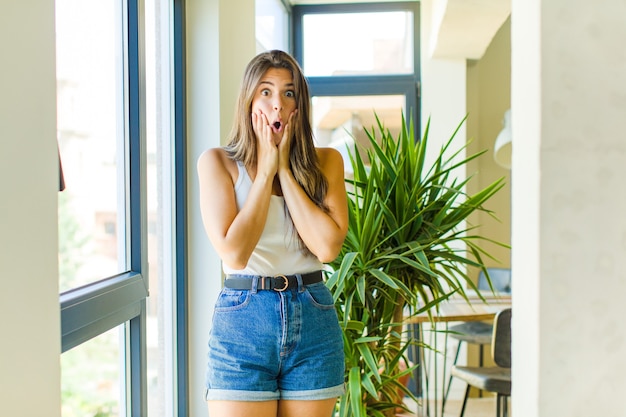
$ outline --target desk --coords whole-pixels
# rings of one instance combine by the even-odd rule
[[[483,301],[476,295],[468,294],[469,302],[460,296],[453,296],[449,300],[439,303],[439,311],[431,311],[432,317],[426,312],[416,315],[406,319],[406,323],[448,322],[459,321],[475,321],[492,320],[499,310],[511,307],[511,295],[485,296],[485,301]]]
[[[477,296],[468,292],[469,302],[460,296],[455,296],[450,299],[439,304],[438,311],[431,311],[431,316],[426,312],[408,318],[404,321],[409,325],[409,334],[418,338],[434,350],[419,348],[418,352],[421,371],[422,409],[422,416],[431,416],[431,402],[429,396],[429,381],[433,380],[434,391],[432,401],[432,416],[437,417],[443,416],[443,406],[438,406],[439,393],[442,397],[445,392],[447,347],[448,338],[447,327],[449,322],[459,322],[493,320],[495,316],[500,310],[511,307],[511,295],[485,296],[485,302]],[[443,353],[443,372],[441,388],[438,387],[438,362],[437,353]],[[427,343],[424,338],[423,324],[432,323],[435,331],[430,332],[430,339]],[[442,351],[438,350],[437,335],[444,335],[444,347]],[[436,330],[439,323],[445,324],[445,330]],[[429,350],[430,358],[426,357],[425,350]],[[418,333],[414,332],[415,327],[419,328]],[[431,375],[429,368],[433,371]]]

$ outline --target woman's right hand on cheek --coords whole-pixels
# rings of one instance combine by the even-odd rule
[[[264,173],[269,177],[273,178],[277,171],[278,165],[278,148],[274,142],[272,135],[272,131],[266,116],[261,112],[252,112],[252,121],[253,129],[256,135],[257,141],[257,175]]]

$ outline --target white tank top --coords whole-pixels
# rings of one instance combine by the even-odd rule
[[[287,214],[287,210],[283,197],[272,195],[270,202],[266,223],[258,243],[249,259],[247,266],[241,270],[232,269],[223,262],[223,269],[226,274],[237,274],[271,276],[281,274],[288,275],[311,272],[322,269],[322,264],[312,253],[305,253],[299,249],[298,240],[293,229],[293,223]],[[237,206],[239,210],[243,207],[252,185],[252,181],[242,163],[238,161],[238,178],[234,187]]]

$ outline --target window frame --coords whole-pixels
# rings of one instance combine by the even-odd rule
[[[125,370],[126,414],[135,417],[147,416],[147,384],[146,299],[149,295],[147,249],[147,186],[145,84],[145,0],[123,0],[125,71],[124,97],[126,109],[127,135],[125,139],[126,167],[125,201],[129,236],[127,253],[129,265],[128,271],[61,293],[59,297],[61,318],[61,354],[113,328],[126,323]],[[175,280],[173,289],[175,298],[174,336],[175,356],[174,361],[176,380],[174,393],[175,415],[186,416],[188,411],[187,304],[187,246],[185,236],[186,227],[187,175],[185,107],[185,0],[171,0],[172,9],[173,77],[174,168],[172,173],[174,185],[174,261]]]
[[[304,61],[303,16],[310,14],[366,13],[371,12],[406,11],[413,12],[413,29],[414,69],[412,74],[371,75],[361,76],[357,75],[339,76],[306,76],[309,84],[311,96],[405,95],[406,107],[413,120],[415,132],[420,132],[420,116],[421,112],[420,95],[420,45],[419,41],[420,15],[420,2],[390,2],[388,3],[360,3],[309,5],[293,5],[292,10],[292,33],[294,58],[304,67]],[[419,133],[414,137],[419,138]]]
[[[174,219],[175,279],[174,289],[175,303],[174,333],[176,354],[174,361],[176,380],[174,398],[177,416],[188,416],[189,406],[189,394],[188,373],[189,369],[188,350],[188,266],[187,257],[188,249],[186,232],[188,227],[187,215],[188,187],[188,174],[186,112],[186,36],[186,12],[184,0],[173,0],[173,36],[172,45],[174,62],[173,66],[174,110],[173,120],[174,124]]]

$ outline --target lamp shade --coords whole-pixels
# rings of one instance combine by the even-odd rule
[[[512,148],[511,116],[511,110],[509,109],[504,113],[503,128],[497,136],[494,147],[494,159],[502,167],[509,169],[511,168]]]

